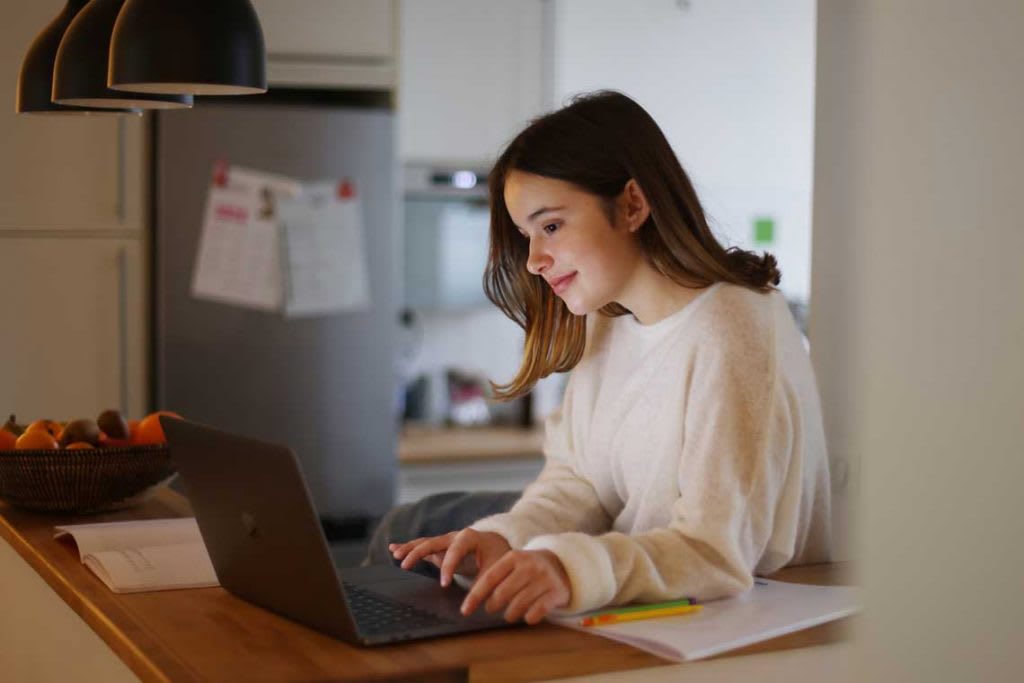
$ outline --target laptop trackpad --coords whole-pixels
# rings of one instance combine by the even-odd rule
[[[469,617],[464,617],[459,610],[466,593],[464,589],[454,584],[443,589],[436,580],[389,565],[377,565],[363,568],[347,568],[340,571],[342,578],[353,582],[367,590],[451,620],[471,623],[490,624],[504,621],[501,614],[491,615],[481,608]]]
[[[423,581],[398,579],[398,580],[375,583],[365,588],[395,600],[442,617],[458,621],[464,619],[459,609],[466,594],[465,590],[457,586],[442,588],[438,582],[422,576]]]

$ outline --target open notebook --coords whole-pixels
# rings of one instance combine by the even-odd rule
[[[82,562],[92,571],[115,593],[124,593],[171,589],[207,587],[219,585],[216,575],[197,525],[195,518],[181,518],[56,526],[54,537],[58,539],[69,537],[75,541]]]
[[[757,578],[753,587],[743,594],[734,598],[706,602],[700,611],[689,614],[583,628],[580,623],[585,614],[571,617],[551,617],[549,621],[627,643],[673,661],[701,659],[850,615],[858,610],[859,588],[795,584]]]

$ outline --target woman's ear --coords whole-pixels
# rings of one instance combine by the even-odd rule
[[[620,204],[626,227],[629,232],[636,232],[646,221],[650,214],[650,207],[646,197],[638,183],[632,177],[627,182],[620,196]]]

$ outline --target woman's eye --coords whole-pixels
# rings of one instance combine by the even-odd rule
[[[559,225],[555,223],[544,225],[543,229],[545,233],[550,234],[556,231],[559,227]]]

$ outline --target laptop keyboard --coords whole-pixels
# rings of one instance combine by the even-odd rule
[[[385,632],[399,632],[416,630],[453,623],[452,621],[367,590],[348,582],[343,582],[352,612],[361,632],[368,636]]]

